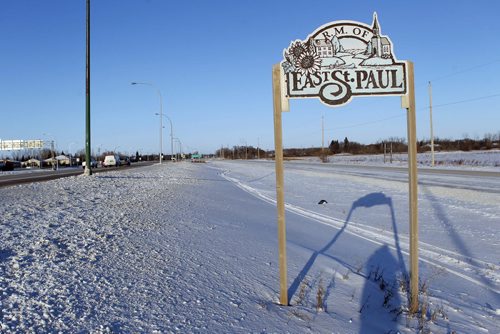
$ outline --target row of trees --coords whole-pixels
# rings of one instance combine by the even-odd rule
[[[407,143],[405,138],[393,137],[384,140],[380,140],[373,144],[362,144],[355,141],[350,141],[346,136],[343,141],[336,140],[332,140],[328,147],[323,148],[319,147],[301,148],[286,148],[282,151],[285,157],[323,156],[334,154],[383,154],[385,149],[387,153],[392,150],[393,153],[407,152]],[[464,151],[479,150],[500,149],[500,132],[497,134],[487,134],[482,138],[469,138],[465,135],[463,139],[447,139],[435,138],[434,143],[434,149],[437,151]],[[232,148],[222,148],[216,151],[215,156],[228,159],[251,159],[273,157],[275,151],[266,151],[250,146],[235,146]],[[417,148],[418,152],[424,152],[432,150],[430,140],[422,140],[417,142]]]
[[[374,144],[362,144],[354,141],[350,141],[345,136],[344,141],[340,142],[337,140],[332,140],[328,148],[328,154],[338,154],[342,153],[355,154],[379,154],[384,153],[384,146],[386,151],[392,148],[392,152],[403,152],[407,151],[407,144],[405,138],[392,137],[382,141],[382,140]],[[417,144],[418,148],[424,145],[423,142]]]
[[[228,159],[250,159],[265,158],[269,155],[265,150],[251,146],[233,146],[233,148],[225,147],[220,149],[215,152],[215,156],[218,157]]]
[[[386,152],[391,148],[393,152],[407,152],[407,143],[405,138],[392,137],[385,140],[381,140],[374,144],[363,144],[353,141],[349,141],[347,136],[342,143],[337,140],[332,140],[329,146],[329,154],[349,153],[350,154],[380,154],[384,153],[384,145]],[[500,135],[492,135],[488,134],[483,138],[465,138],[457,140],[436,138],[434,140],[434,149],[437,151],[464,151],[481,150],[500,149]],[[417,142],[417,149],[419,153],[431,150],[431,144],[430,140],[422,140]]]
[[[374,144],[363,144],[353,141],[349,141],[347,137],[341,142],[337,140],[332,140],[328,148],[329,154],[349,153],[350,154],[384,154],[384,145],[387,152],[391,147],[393,152],[407,152],[407,143],[405,138],[393,137],[379,141]],[[464,151],[481,150],[500,149],[500,132],[497,134],[487,134],[482,138],[470,138],[466,136],[462,139],[450,139],[434,138],[434,149],[437,151]],[[417,148],[418,152],[425,152],[431,150],[431,144],[430,140],[422,140],[417,142]]]

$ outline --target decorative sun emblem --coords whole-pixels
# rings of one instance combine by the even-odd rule
[[[314,73],[320,70],[321,63],[321,59],[320,58],[316,53],[308,51],[306,51],[299,56],[295,63],[295,66],[303,75],[310,74]]]

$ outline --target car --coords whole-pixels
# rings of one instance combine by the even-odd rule
[[[122,166],[130,166],[131,163],[129,158],[127,156],[126,158],[120,159],[120,161],[119,165]]]
[[[121,162],[120,157],[117,155],[106,155],[104,160],[103,163],[103,167],[111,167],[116,166],[116,167],[120,166]]]
[[[92,168],[97,168],[98,166],[98,164],[96,160],[95,159],[91,159],[90,166]],[[86,161],[83,161],[82,164],[82,168],[85,168],[86,164]]]

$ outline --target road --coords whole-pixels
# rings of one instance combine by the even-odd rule
[[[450,188],[473,190],[484,192],[500,193],[500,172],[476,170],[454,169],[424,168],[418,168],[418,182],[420,186],[440,186]],[[404,182],[408,182],[408,170],[406,167],[384,166],[348,165],[334,164],[326,164],[302,162],[297,162],[285,162],[285,173],[288,171],[312,171],[318,173],[352,175],[382,180]],[[274,166],[274,162],[270,161],[268,163]]]
[[[61,168],[57,170],[45,169],[41,170],[37,169],[31,170],[19,170],[7,173],[0,173],[0,187],[11,186],[17,184],[39,182],[46,181],[59,178],[79,175],[83,173],[83,169],[74,167],[75,168]],[[94,168],[92,173],[101,173],[119,169],[122,168],[132,168],[148,166],[154,164],[154,162],[142,162],[140,163],[134,163],[129,166],[125,167]]]

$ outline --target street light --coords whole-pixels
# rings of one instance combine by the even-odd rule
[[[55,153],[56,145],[55,141],[50,133],[43,133],[43,136],[49,137],[53,139],[50,140],[51,148],[52,168],[56,170],[58,169],[58,161],[56,157],[55,158]],[[56,163],[55,167],[54,165],[54,159]]]
[[[87,0],[86,3],[86,83],[86,87],[85,110],[86,108],[85,117],[85,156],[86,164],[84,172],[85,175],[88,176],[92,175],[91,164],[91,130],[90,95],[90,0]]]
[[[179,146],[179,157],[181,161],[182,159],[182,144],[179,138],[175,137],[177,138],[172,138],[175,139],[177,142],[178,140]]]
[[[139,84],[151,86],[151,87],[156,88],[158,94],[160,99],[160,114],[159,112],[160,118],[160,148],[159,163],[162,164],[162,154],[163,130],[163,109],[162,96],[160,90],[153,85],[153,84],[146,82],[131,82],[131,85],[139,85]]]
[[[70,166],[72,166],[72,156],[71,149],[72,145],[76,144],[78,143],[73,141],[69,143],[68,148],[68,152],[69,156]]]
[[[171,156],[172,158],[174,153],[173,144],[173,139],[174,141],[173,132],[173,127],[171,119],[166,115],[164,113],[163,116],[167,118],[170,124],[170,130],[171,152]],[[155,115],[160,115],[159,113],[155,113]]]

